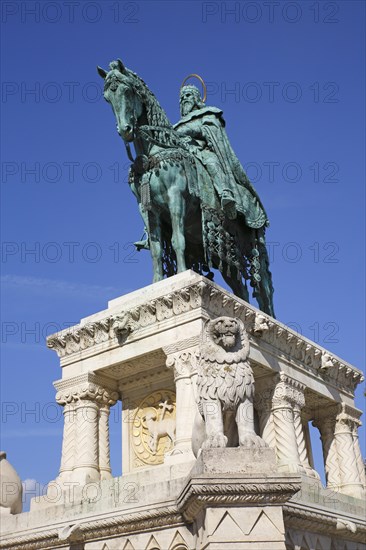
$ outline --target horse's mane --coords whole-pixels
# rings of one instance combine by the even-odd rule
[[[125,69],[125,73],[139,96],[145,105],[147,113],[148,125],[154,126],[167,127],[171,128],[172,126],[159,102],[143,80],[135,73],[129,69]]]

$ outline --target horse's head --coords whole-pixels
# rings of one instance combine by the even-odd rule
[[[133,73],[124,66],[121,60],[110,62],[110,68],[109,72],[97,66],[98,73],[104,80],[104,97],[111,105],[116,118],[117,126],[117,130],[119,134],[125,142],[130,142],[134,140],[137,120],[141,116],[143,109],[143,105],[134,85]]]

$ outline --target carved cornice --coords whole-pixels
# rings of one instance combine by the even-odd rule
[[[252,477],[246,483],[242,477],[235,478],[234,476],[227,477],[223,475],[222,477],[212,478],[192,478],[188,483],[179,496],[177,500],[178,507],[181,511],[185,519],[189,522],[195,521],[194,520],[201,509],[207,506],[214,506],[262,504],[268,505],[275,504],[282,504],[288,501],[294,494],[300,490],[301,486],[298,476],[294,476],[292,482],[288,475],[285,482],[283,477],[266,477],[265,483],[263,478],[256,479]]]
[[[83,325],[77,325],[71,328],[49,336],[47,339],[47,347],[56,351],[59,357],[62,357],[76,353],[100,343],[107,341],[112,337],[116,337],[114,332],[112,329],[112,317],[106,317],[105,319]]]
[[[57,391],[56,398],[56,402],[62,405],[83,400],[89,400],[94,401],[100,404],[113,406],[115,404],[119,397],[116,384],[113,380],[106,379],[91,372],[68,379],[55,381],[54,385]]]
[[[251,332],[256,342],[260,340],[276,348],[286,359],[299,361],[306,370],[313,373],[321,376],[325,382],[330,382],[340,388],[353,394],[357,385],[365,379],[362,372],[304,337],[282,324],[261,312],[257,312],[252,315],[246,311],[246,329]]]
[[[355,526],[356,530],[345,529],[343,539],[364,543],[366,534],[366,525],[361,519],[357,520],[354,516],[347,517],[336,511],[332,512],[327,512],[324,510],[316,510],[307,508],[305,505],[288,504],[283,507],[284,516],[284,520],[286,528],[298,529],[309,532],[314,532],[337,537],[338,540],[340,536],[340,531],[339,526],[341,521],[346,525],[351,523]]]
[[[245,328],[251,337],[251,343],[269,351],[286,360],[301,367],[314,375],[319,376],[341,389],[353,394],[356,387],[364,378],[361,372],[296,332],[207,280],[203,278],[200,281],[169,293],[112,316],[107,316],[102,320],[81,324],[48,337],[47,342],[48,347],[55,350],[60,357],[72,355],[102,343],[107,342],[116,347],[138,336],[139,331],[154,324],[200,308],[204,310],[203,316],[215,317],[225,315],[240,318],[244,323]]]
[[[97,344],[114,338],[117,342],[119,337],[125,338],[135,331],[155,323],[192,310],[202,306],[202,297],[204,292],[209,292],[208,283],[201,281],[145,303],[113,316],[108,316],[100,321],[92,322],[85,325],[81,324],[48,337],[47,346],[57,352],[60,357],[72,354]]]
[[[162,508],[158,508],[127,514],[115,515],[105,518],[97,518],[92,521],[80,522],[78,525],[78,535],[77,540],[80,542],[86,542],[90,540],[102,540],[114,536],[128,534],[136,532],[142,532],[146,530],[163,528],[169,526],[179,526],[184,524],[184,521],[176,506],[170,506]],[[48,548],[59,547],[66,543],[61,542],[59,536],[60,530],[70,524],[70,519],[56,529],[43,530],[22,535],[8,536],[4,535],[1,540],[0,545],[0,549],[7,550],[36,550],[44,548]],[[77,520],[73,519],[72,524],[77,523]]]

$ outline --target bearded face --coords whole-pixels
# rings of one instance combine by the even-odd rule
[[[185,116],[193,110],[197,108],[198,108],[198,104],[196,96],[193,90],[192,89],[188,89],[184,90],[184,88],[181,93],[180,102],[180,106],[181,116]]]

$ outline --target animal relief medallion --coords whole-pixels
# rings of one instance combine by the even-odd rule
[[[163,463],[165,453],[171,451],[174,445],[175,438],[176,416],[176,400],[175,393],[169,390],[159,390],[148,395],[141,403],[134,417],[132,429],[132,437],[133,449],[135,454],[134,463],[134,467],[140,467],[146,464],[150,465]]]

